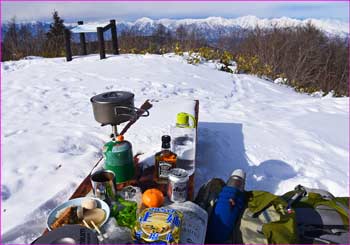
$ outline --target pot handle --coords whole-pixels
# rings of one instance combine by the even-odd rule
[[[124,114],[118,114],[117,109],[126,109],[136,113],[139,112],[141,113],[137,116],[140,117],[148,117],[149,115],[149,111],[145,109],[141,109],[136,107],[118,106],[115,106],[114,109],[115,115],[118,116],[125,116],[130,117],[130,119],[134,118],[135,116],[136,115]],[[147,114],[144,114],[145,113]]]

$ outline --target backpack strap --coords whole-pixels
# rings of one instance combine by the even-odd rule
[[[299,234],[303,239],[307,239],[309,241],[313,243],[332,244],[336,243],[337,244],[343,244],[347,242],[343,239],[349,236],[349,231],[345,229],[340,229],[324,228],[319,226],[307,225],[302,225],[300,226],[299,227]]]

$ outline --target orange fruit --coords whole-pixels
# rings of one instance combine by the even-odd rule
[[[145,191],[142,196],[142,200],[143,204],[147,207],[159,207],[163,204],[164,200],[164,198],[163,193],[159,190],[155,188],[153,188]]]

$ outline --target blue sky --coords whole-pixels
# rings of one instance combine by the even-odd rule
[[[51,20],[51,13],[54,9],[58,11],[60,16],[68,22],[75,22],[79,19],[86,21],[107,20],[113,18],[120,20],[132,21],[142,17],[147,17],[155,19],[166,18],[172,18],[176,19],[185,18],[205,18],[211,16],[217,16],[231,18],[248,15],[253,15],[263,18],[274,18],[284,16],[301,19],[309,18],[328,19],[336,19],[347,22],[348,21],[349,2],[245,2],[2,2],[2,22],[6,22],[15,16],[18,21],[47,21]]]

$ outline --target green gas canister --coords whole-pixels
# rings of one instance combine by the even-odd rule
[[[133,159],[132,146],[130,142],[126,141],[122,135],[119,135],[116,141],[111,141],[105,144],[103,149],[103,153],[105,158],[105,163],[104,167],[105,169],[113,171],[115,175],[115,179],[116,183],[120,183],[125,182],[132,179],[135,173],[135,168]]]

